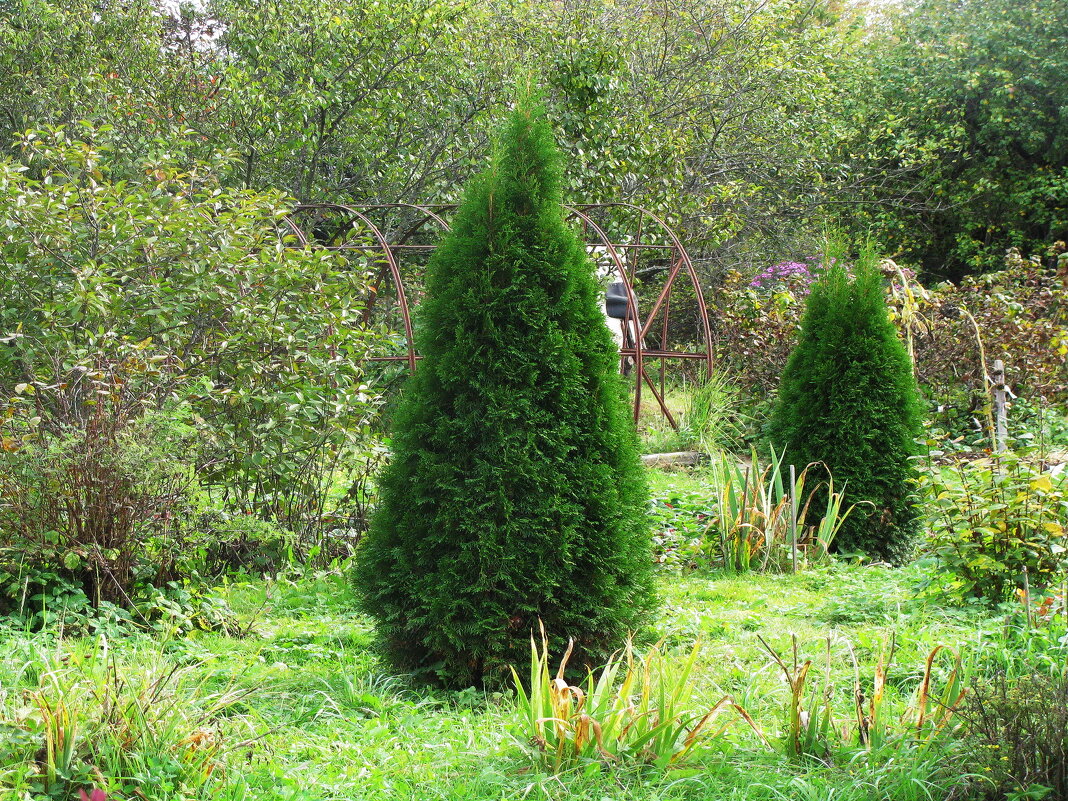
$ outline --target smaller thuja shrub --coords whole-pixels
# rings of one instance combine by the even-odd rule
[[[858,505],[839,530],[833,547],[840,552],[862,552],[875,559],[900,562],[908,555],[916,520],[909,491],[914,472],[911,461],[920,427],[920,408],[910,360],[889,318],[875,255],[868,251],[857,260],[852,279],[840,265],[828,270],[811,288],[798,342],[786,366],[768,432],[774,445],[785,453],[785,463],[801,468],[818,461],[826,465],[845,494],[846,503]]]

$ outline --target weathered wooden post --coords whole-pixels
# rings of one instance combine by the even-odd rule
[[[1005,369],[1003,361],[999,359],[994,362],[991,382],[994,400],[995,418],[995,451],[1000,452],[1006,451],[1008,438],[1007,425],[1007,404],[1009,391],[1005,381]]]

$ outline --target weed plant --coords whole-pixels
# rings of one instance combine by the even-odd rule
[[[662,415],[658,407],[652,403],[653,410],[646,409],[638,424],[645,453],[661,453],[696,450],[706,455],[712,455],[724,450],[733,451],[738,449],[753,421],[747,410],[741,390],[726,372],[718,369],[702,381],[682,381],[666,386],[664,401],[676,419],[677,427],[673,427]]]
[[[182,523],[190,511],[195,480],[188,459],[189,444],[175,434],[178,424],[164,414],[144,415],[131,421],[128,406],[136,406],[140,398],[124,388],[135,381],[127,375],[135,368],[118,366],[94,384],[92,389],[108,398],[91,407],[80,426],[67,425],[50,432],[26,424],[19,428],[20,443],[0,449],[0,579],[0,612],[24,603],[27,593],[70,597],[79,594],[96,607],[103,602],[130,608],[147,587],[158,586],[183,574],[183,559],[190,545],[188,532]],[[6,436],[13,423],[6,419],[0,426]]]
[[[706,454],[713,454],[723,451],[732,451],[737,448],[745,422],[740,388],[725,371],[719,370],[712,372],[705,381],[694,386],[690,394],[688,406],[680,426],[680,434],[687,444]]]
[[[657,563],[675,569],[714,567],[736,572],[761,571],[786,571],[826,563],[835,535],[853,508],[845,505],[844,493],[835,489],[832,477],[818,464],[791,476],[783,469],[782,460],[774,455],[762,468],[755,451],[751,451],[749,464],[740,464],[734,457],[721,453],[709,468],[688,475],[680,474],[654,488],[652,507],[654,553]],[[820,498],[827,506],[816,509],[817,488],[825,484],[831,489]]]
[[[178,795],[206,799],[226,784],[225,771],[217,769],[224,742],[220,719],[249,692],[231,687],[214,692],[207,687],[210,675],[197,664],[175,665],[155,649],[140,651],[136,663],[117,657],[105,637],[99,636],[69,648],[36,652],[11,678],[21,692],[0,696],[0,775],[25,792],[57,799],[73,798],[78,790],[99,787],[115,797],[168,798]]]
[[[761,470],[755,448],[750,454],[750,463],[743,467],[730,456],[722,455],[714,465],[712,480],[717,506],[706,536],[706,547],[717,547],[723,568],[735,572],[795,570],[800,566],[826,560],[835,537],[856,506],[845,507],[843,492],[835,491],[833,477],[829,475],[822,484],[810,479],[810,472],[826,472],[822,465],[809,465],[796,474],[785,472],[782,457],[772,452],[770,462]]]
[[[902,752],[938,747],[955,729],[954,716],[967,695],[970,672],[960,653],[950,656],[949,667],[938,670],[939,654],[950,652],[939,644],[927,654],[920,674],[906,700],[895,708],[888,694],[888,677],[895,650],[894,639],[879,648],[871,685],[864,684],[854,648],[847,642],[846,650],[853,667],[851,716],[841,719],[834,703],[834,644],[830,636],[823,641],[822,670],[815,669],[813,659],[800,657],[796,635],[792,637],[789,655],[784,657],[758,634],[758,639],[783,674],[789,691],[783,740],[785,753],[793,759],[809,759],[828,764],[840,761],[854,749],[863,749],[874,759],[899,758]]]
[[[661,477],[653,489],[650,511],[655,562],[662,568],[677,570],[691,570],[708,564],[704,543],[709,524],[715,514],[715,502],[705,482],[691,474],[676,473],[669,479]]]
[[[972,695],[962,714],[966,724],[966,743],[969,759],[975,764],[981,780],[976,785],[981,794],[989,798],[1042,798],[1059,799],[1068,797],[1068,673],[1063,669],[1054,675],[1038,673],[1013,676],[1001,672],[976,684]]]
[[[550,678],[548,643],[543,631],[540,648],[532,637],[529,675],[524,680],[512,669],[518,700],[519,731],[523,740],[531,745],[536,761],[553,773],[587,762],[646,762],[662,770],[684,762],[691,752],[724,730],[716,726],[717,718],[724,710],[733,710],[766,745],[766,739],[746,710],[725,695],[704,712],[692,710],[693,687],[691,679],[701,646],[695,643],[688,655],[666,653],[661,644],[651,646],[640,660],[635,657],[633,644],[629,639],[621,653],[612,656],[596,675],[590,670],[584,685],[570,685],[565,678],[570,650],[565,653],[554,678]]]

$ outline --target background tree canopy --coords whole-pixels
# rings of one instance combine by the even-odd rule
[[[302,0],[280,5],[223,0],[170,12],[147,0],[104,6],[83,0],[67,4],[22,0],[0,23],[0,137],[10,149],[18,132],[83,119],[106,125],[117,158],[129,169],[162,150],[189,164],[220,151],[236,155],[221,178],[225,186],[285,191],[300,201],[382,202],[455,200],[460,185],[485,153],[488,126],[501,115],[519,75],[540,81],[569,166],[565,191],[571,200],[638,202],[666,215],[703,257],[707,276],[803,251],[824,222],[880,230],[898,248],[934,272],[982,269],[1007,245],[1055,238],[1063,233],[1064,123],[1065,10],[1053,0],[954,3],[932,0],[886,15],[864,15],[825,3],[776,0],[755,6],[733,0],[638,0],[544,3],[527,0],[402,0],[391,4]]]
[[[1068,87],[1063,79],[1068,67],[1068,6],[1055,0],[923,0],[897,15],[886,33],[872,37],[870,52],[856,63],[860,70],[844,89],[843,106],[848,113],[845,146],[854,168],[871,176],[870,191],[852,199],[852,222],[874,226],[909,259],[933,275],[958,279],[966,273],[986,271],[997,265],[1010,245],[1031,253],[1068,236]]]
[[[811,233],[828,224],[878,233],[897,252],[936,276],[990,269],[1010,244],[1024,247],[1065,237],[1066,91],[1062,77],[1068,64],[1068,11],[1057,0],[924,0],[899,8],[864,11],[821,0],[773,0],[756,6],[734,0],[602,0],[548,3],[521,0],[399,0],[390,4],[312,0],[265,4],[225,0],[168,11],[148,0],[119,4],[21,0],[0,23],[0,135],[7,147],[24,130],[83,119],[111,126],[109,136],[130,167],[162,149],[194,161],[223,150],[237,155],[222,180],[231,187],[283,190],[301,201],[451,201],[486,151],[488,126],[502,114],[518,76],[533,76],[547,91],[549,111],[569,166],[565,191],[572,201],[634,201],[665,214],[702,256],[707,277],[811,250]]]

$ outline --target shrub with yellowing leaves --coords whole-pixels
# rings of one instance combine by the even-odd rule
[[[1025,454],[1007,453],[988,459],[959,461],[951,468],[932,468],[920,477],[920,486],[926,495],[930,532],[929,551],[935,558],[936,572],[953,594],[996,602],[1010,600],[1017,590],[1046,588],[1062,579],[1068,569],[1068,493],[1064,474]]]

